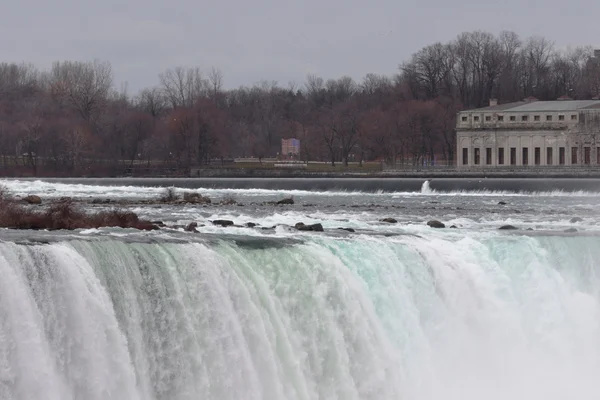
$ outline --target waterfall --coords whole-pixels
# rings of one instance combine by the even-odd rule
[[[106,238],[67,240],[44,244],[0,243],[0,399],[59,400],[141,399],[146,400],[213,399],[326,399],[507,400],[595,399],[600,371],[600,280],[597,273],[600,250],[597,237],[529,237],[494,233],[469,238],[359,236],[347,239],[316,237],[294,244],[243,244],[228,240],[182,243],[148,243]]]

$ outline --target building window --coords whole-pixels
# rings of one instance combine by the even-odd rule
[[[474,116],[474,121],[479,121],[479,116]]]
[[[522,165],[528,165],[528,148],[523,148],[522,151]]]
[[[546,115],[546,121],[552,121],[553,119],[552,115]]]
[[[505,118],[501,115],[500,115],[496,118],[498,118],[498,121],[503,121],[504,119]]]
[[[591,147],[584,147],[584,164],[589,165],[591,162]]]
[[[462,151],[462,164],[464,165],[468,165],[468,148],[463,148]]]
[[[514,148],[510,148],[510,164],[512,165],[516,165],[516,148],[512,147]]]
[[[597,164],[600,164],[600,147],[597,147]]]
[[[577,120],[577,115],[571,115],[571,120]]]
[[[534,121],[540,121],[540,116],[539,115],[535,115],[534,117]]]
[[[475,165],[479,165],[480,163],[480,148],[475,148],[474,151],[474,163]]]
[[[491,121],[491,116],[486,116],[485,119],[487,121]]]
[[[492,148],[486,148],[486,165],[491,165],[492,163]]]
[[[528,120],[528,116],[522,116],[522,121],[527,121]]]
[[[559,150],[559,164],[561,165],[565,165],[565,147],[560,147]]]
[[[541,148],[539,147],[535,147],[534,150],[534,161],[535,165],[540,165],[541,163]]]
[[[510,121],[515,121],[516,119],[516,117],[514,116],[510,116]]]
[[[552,147],[548,147],[547,150],[547,157],[546,164],[548,165],[552,165],[553,163],[553,149]]]
[[[503,165],[504,163],[504,148],[498,148],[498,163],[499,165]],[[600,148],[599,149],[600,151]]]
[[[576,165],[577,163],[577,147],[572,147],[571,158],[571,164]]]
[[[564,115],[559,115],[559,121],[564,121],[565,117]]]
[[[462,119],[463,122],[465,122],[469,119],[465,116],[463,116]]]

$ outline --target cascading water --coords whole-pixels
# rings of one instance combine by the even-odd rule
[[[299,243],[214,241],[210,243],[146,243],[109,239],[69,240],[47,244],[0,243],[0,399],[57,400],[141,399],[146,400],[209,399],[430,399],[547,400],[596,398],[600,383],[600,282],[595,261],[600,255],[597,237],[537,237],[485,234],[478,239],[410,236],[384,237],[359,236],[347,239],[315,237]]]

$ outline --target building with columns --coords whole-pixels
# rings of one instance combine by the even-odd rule
[[[504,104],[499,104],[492,99],[488,107],[463,111],[457,114],[457,168],[499,167],[600,165],[600,100],[572,100],[564,97],[554,101],[538,101],[532,97],[523,101]]]

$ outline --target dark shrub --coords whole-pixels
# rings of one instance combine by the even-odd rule
[[[10,197],[5,190],[0,190],[0,228],[23,229],[73,230],[78,229],[108,227],[116,227],[148,230],[159,229],[149,221],[140,220],[136,214],[130,211],[120,210],[103,211],[96,213],[87,213],[69,199],[63,199],[43,209],[35,209],[17,202]]]

